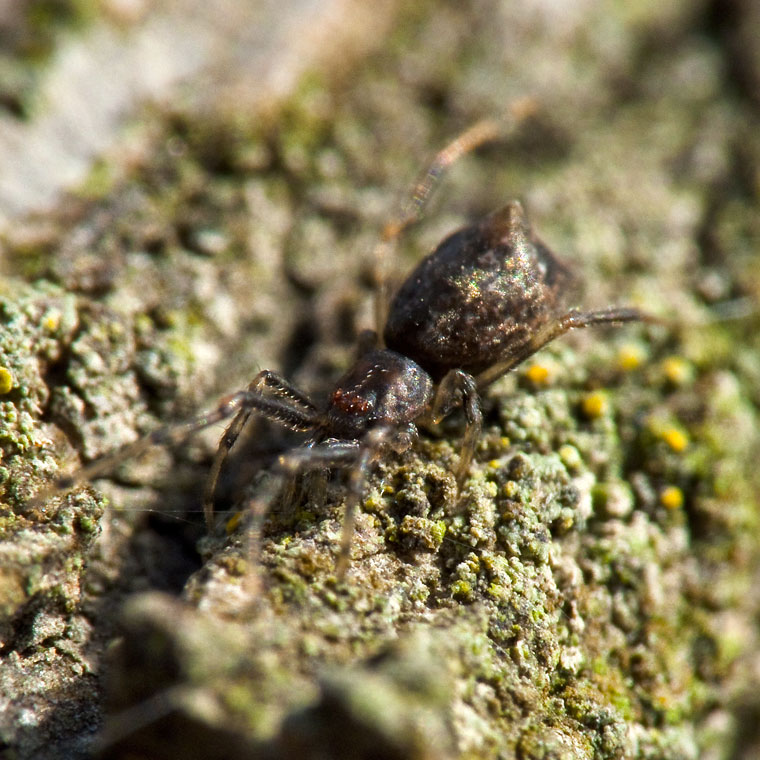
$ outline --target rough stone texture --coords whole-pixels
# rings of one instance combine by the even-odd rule
[[[758,496],[760,369],[757,322],[760,169],[755,57],[738,44],[756,24],[752,3],[481,2],[420,4],[400,14],[377,50],[349,71],[335,64],[262,116],[248,109],[234,78],[217,93],[154,106],[78,190],[42,216],[14,220],[5,232],[0,351],[3,468],[0,728],[8,757],[281,757],[752,758],[758,752]],[[199,541],[199,495],[218,429],[177,449],[122,463],[98,492],[88,485],[31,510],[28,497],[46,480],[243,385],[262,367],[276,368],[317,397],[351,360],[355,334],[370,323],[371,250],[379,230],[426,159],[458,131],[528,95],[537,105],[536,115],[510,138],[463,160],[444,181],[425,222],[408,236],[392,267],[402,273],[445,233],[513,198],[522,200],[540,236],[583,273],[587,305],[634,302],[674,324],[570,335],[488,390],[484,432],[470,476],[458,498],[452,474],[461,429],[456,418],[424,436],[414,453],[381,462],[362,503],[347,581],[336,582],[334,564],[343,510],[340,477],[323,489],[309,480],[293,505],[269,497],[268,460],[291,439],[256,424],[220,484],[218,532]],[[250,553],[250,518],[234,509],[258,496],[271,502],[257,561]]]

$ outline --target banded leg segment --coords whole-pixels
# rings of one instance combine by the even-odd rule
[[[311,447],[296,449],[281,456],[274,468],[280,476],[293,476],[309,469],[339,467],[350,467],[343,526],[336,564],[336,574],[339,580],[344,577],[349,563],[351,545],[354,533],[356,511],[367,482],[371,468],[386,446],[393,448],[394,440],[399,432],[391,426],[373,428],[362,441],[329,440]]]
[[[288,452],[280,456],[271,469],[273,476],[260,493],[249,500],[247,507],[251,515],[251,524],[248,535],[248,554],[251,568],[257,568],[257,575],[253,577],[253,586],[254,592],[259,583],[258,569],[260,565],[259,559],[261,542],[261,528],[263,520],[273,501],[284,484],[306,470],[346,466],[355,463],[360,451],[360,444],[356,441],[347,441],[329,440],[318,444],[308,445]]]
[[[312,412],[316,412],[317,408],[308,397],[279,374],[269,370],[264,370],[258,373],[247,389],[250,391],[262,391],[265,389],[272,391],[273,396],[285,400],[289,400],[304,410]]]
[[[268,370],[264,370],[258,374],[248,386],[247,392],[254,394],[269,391],[273,398],[287,405],[293,415],[284,414],[277,417],[268,416],[292,430],[305,431],[313,429],[318,413],[316,407],[307,397],[278,374]],[[203,509],[206,525],[210,531],[213,526],[213,501],[220,474],[228,455],[251,416],[257,410],[253,407],[243,407],[238,412],[222,436],[208,475],[204,492]]]
[[[438,422],[446,416],[457,406],[461,403],[464,410],[466,426],[460,454],[460,460],[455,473],[458,489],[462,486],[472,460],[476,446],[481,434],[483,417],[475,377],[461,370],[452,370],[446,374],[439,386],[433,405],[432,417],[434,422]]]
[[[166,425],[153,431],[140,439],[69,474],[56,479],[28,502],[30,508],[41,507],[48,499],[80,482],[91,480],[114,469],[117,465],[140,454],[150,447],[160,445],[177,445],[199,431],[223,421],[243,411],[249,412],[256,411],[268,418],[297,429],[308,430],[316,426],[319,416],[316,412],[296,407],[292,402],[267,398],[257,391],[243,390],[223,397],[214,409],[194,416],[181,423]]]
[[[387,427],[380,427],[372,430],[366,435],[361,444],[356,462],[350,473],[345,504],[345,512],[340,545],[336,565],[336,575],[339,581],[344,578],[349,564],[351,546],[355,531],[356,511],[368,480],[371,467],[377,459],[382,449],[392,438],[394,434],[393,428]]]

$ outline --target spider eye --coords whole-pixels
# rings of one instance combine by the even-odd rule
[[[336,407],[346,414],[359,415],[364,415],[371,411],[373,405],[369,400],[354,392],[346,392],[339,388],[334,391],[331,398],[332,405]]]

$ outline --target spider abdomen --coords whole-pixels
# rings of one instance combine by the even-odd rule
[[[565,311],[573,282],[570,272],[544,244],[532,234],[520,204],[513,202],[476,223],[452,234],[424,259],[404,282],[393,299],[384,331],[384,341],[389,348],[413,359],[438,380],[450,369],[461,369],[474,375],[515,353],[543,327]]]

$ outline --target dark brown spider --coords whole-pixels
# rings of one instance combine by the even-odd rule
[[[205,504],[206,519],[211,524],[213,494],[222,463],[253,412],[294,430],[311,433],[306,445],[281,455],[275,468],[283,475],[317,468],[350,467],[345,521],[337,567],[339,577],[346,569],[353,529],[354,512],[373,462],[386,451],[404,452],[415,442],[419,423],[437,422],[462,404],[466,425],[456,477],[460,486],[467,471],[482,428],[480,397],[482,390],[551,341],[573,328],[651,319],[636,308],[610,308],[585,312],[569,308],[574,282],[569,270],[531,230],[520,202],[513,201],[479,221],[450,235],[414,269],[392,298],[385,316],[383,287],[378,298],[378,331],[363,334],[359,359],[337,382],[325,401],[318,405],[274,372],[263,371],[244,389],[223,398],[215,409],[180,424],[159,429],[140,440],[59,480],[35,501],[109,469],[151,445],[175,443],[204,428],[234,416],[223,436],[211,471]],[[392,244],[406,227],[418,219],[440,173],[461,155],[504,133],[504,126],[489,121],[478,123],[440,152],[414,191],[407,211],[386,228],[379,251]]]

